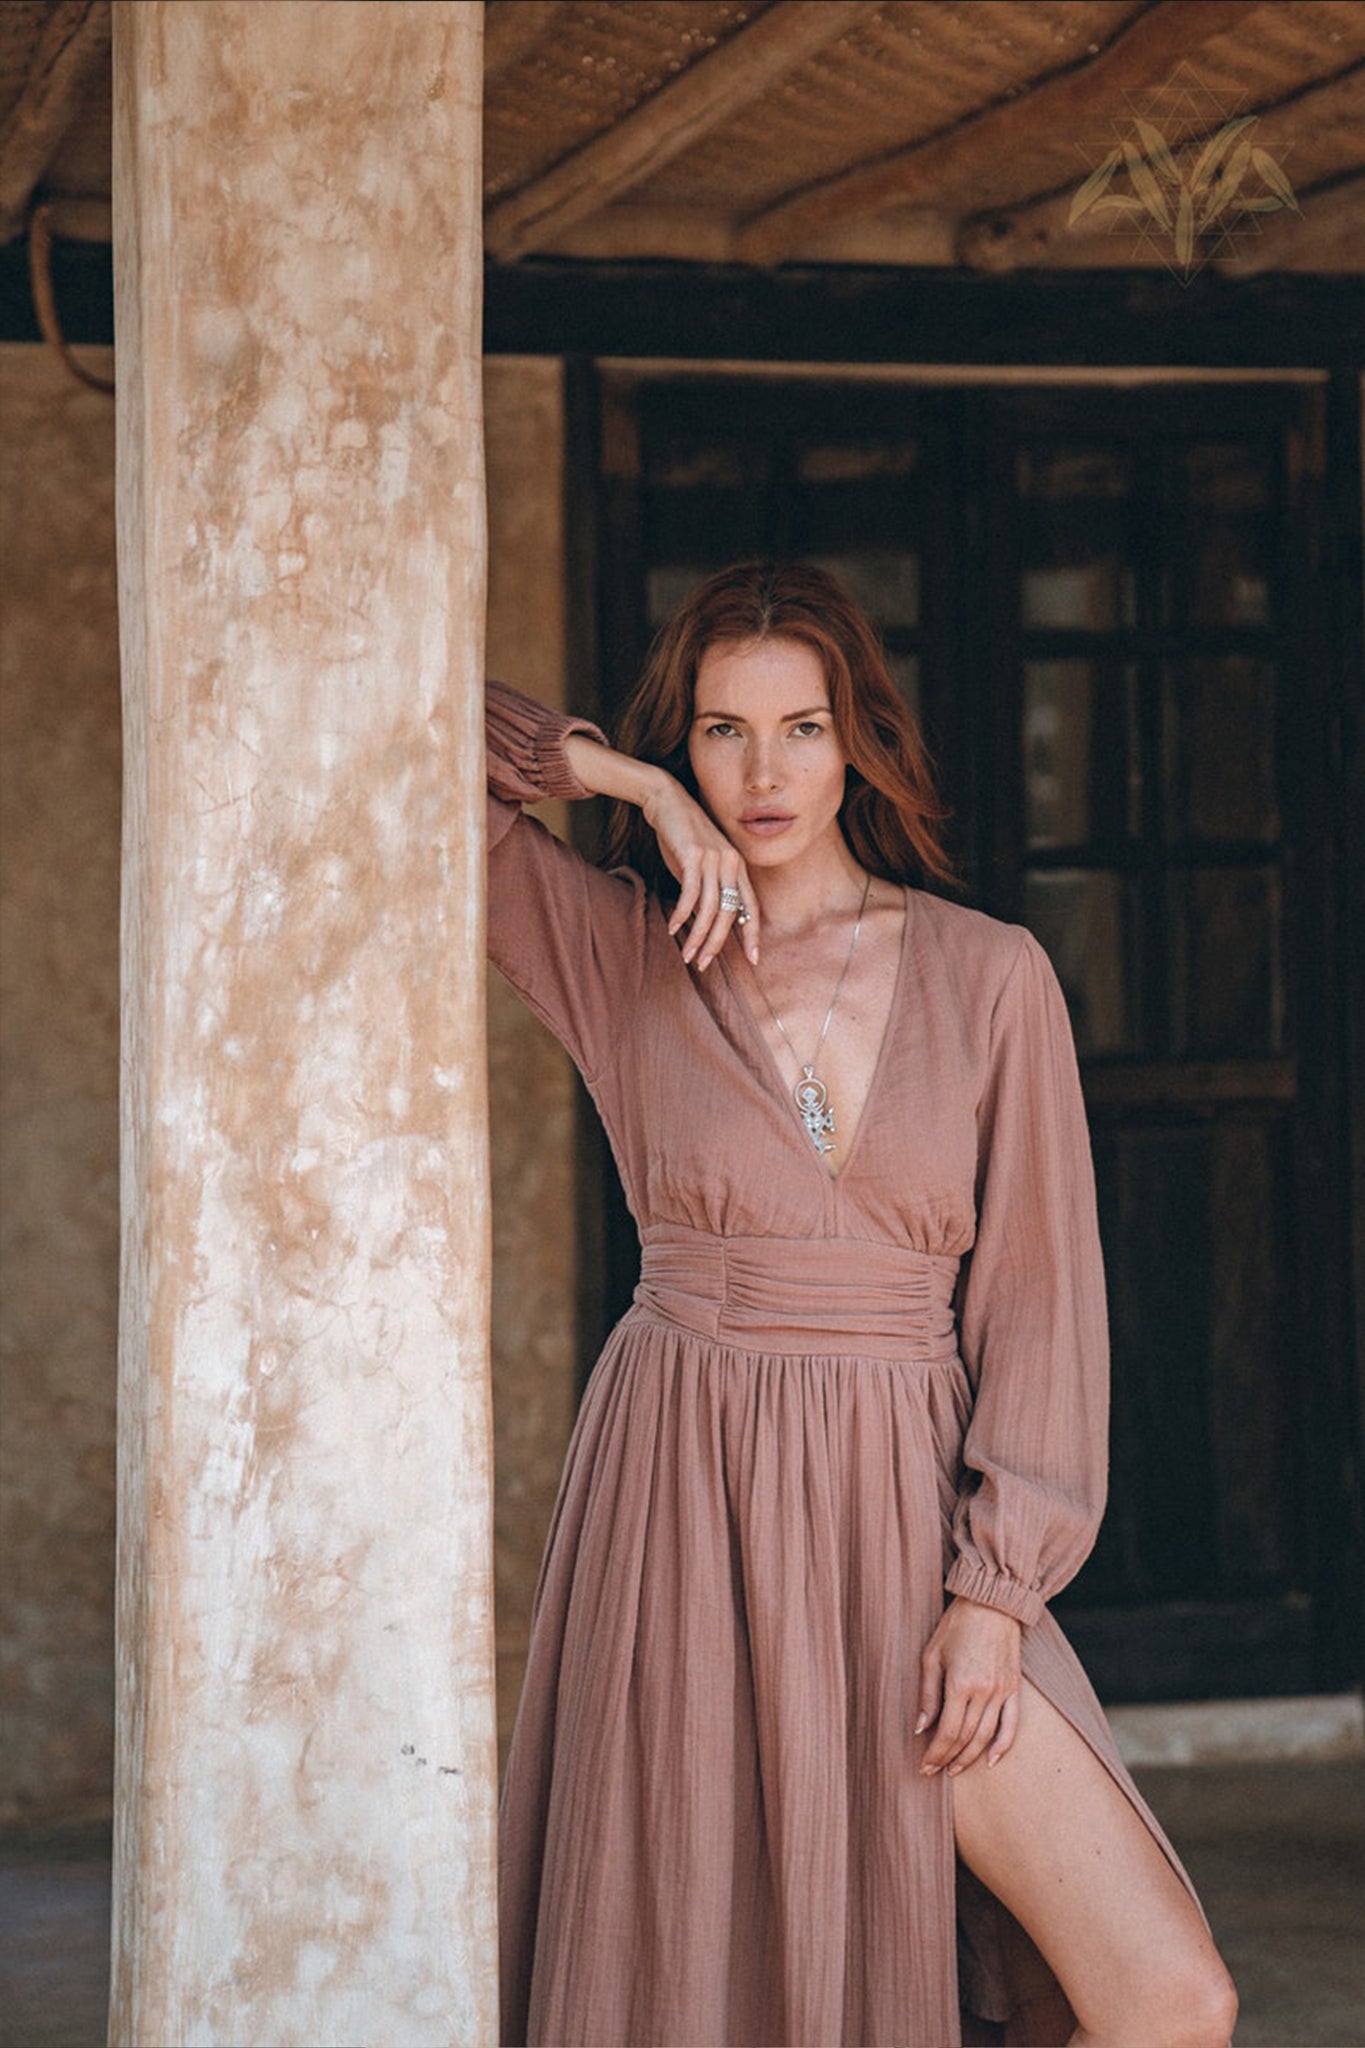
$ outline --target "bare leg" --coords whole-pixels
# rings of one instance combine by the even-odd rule
[[[1052,1704],[1025,1679],[1021,1688],[1018,1733],[1014,1745],[993,1769],[980,1759],[952,1780],[957,1847],[965,1863],[1024,1927],[1059,1979],[1080,2024],[1071,2041],[1089,2048],[1227,2048],[1236,2015],[1236,1992],[1197,1909],[1153,1838],[1094,1753]]]

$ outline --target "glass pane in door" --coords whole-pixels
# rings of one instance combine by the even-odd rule
[[[1183,451],[1187,490],[1186,535],[1183,553],[1187,596],[1187,622],[1192,625],[1264,626],[1269,623],[1269,554],[1273,529],[1267,511],[1270,496],[1267,453],[1263,448],[1244,444],[1196,444]]]
[[[863,608],[879,630],[912,629],[919,624],[920,570],[918,554],[909,550],[866,549],[854,554],[810,554],[805,559],[838,579]]]
[[[1139,1036],[1136,905],[1129,879],[1111,870],[1053,869],[1028,874],[1024,887],[1024,920],[1048,952],[1067,1001],[1078,1052],[1081,1056],[1135,1051]]]
[[[798,448],[795,461],[796,474],[803,482],[821,485],[871,481],[909,476],[919,463],[920,450],[918,440],[880,439],[813,442]]]
[[[1272,842],[1280,835],[1280,816],[1276,783],[1276,677],[1272,662],[1234,655],[1215,658],[1191,658],[1166,665],[1164,673],[1164,711],[1167,835],[1174,841]]]
[[[720,563],[704,564],[687,564],[667,563],[652,567],[647,571],[646,582],[647,615],[650,628],[654,631],[667,619],[676,607]]]
[[[1017,452],[1017,483],[1022,501],[1021,623],[1025,628],[1107,630],[1136,623],[1136,581],[1129,541],[1130,460],[1125,451],[1100,447],[1025,447]]]
[[[1142,782],[1136,670],[1086,659],[1030,660],[1023,664],[1022,740],[1026,835],[1030,849],[1073,847],[1137,836],[1141,829]]]
[[[890,654],[888,658],[888,668],[902,698],[916,718],[921,717],[922,709],[920,666],[918,656]]]
[[[1171,921],[1173,1018],[1176,1049],[1186,1057],[1270,1057],[1284,1051],[1285,1027],[1281,932],[1281,879],[1277,867],[1237,865],[1173,871],[1169,882],[1175,899]]]

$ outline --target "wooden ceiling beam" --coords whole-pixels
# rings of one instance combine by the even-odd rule
[[[942,206],[956,188],[1010,156],[1036,146],[1041,136],[1074,133],[1078,124],[1094,121],[1098,99],[1151,85],[1166,69],[1254,11],[1260,0],[1159,0],[1127,23],[1096,56],[1052,73],[1018,99],[1001,100],[924,141],[867,162],[797,192],[750,219],[738,235],[741,259],[766,266],[782,261],[794,247],[845,222],[864,219],[891,206],[913,203]]]
[[[1222,276],[1240,278],[1275,270],[1314,269],[1323,266],[1359,269],[1365,257],[1365,166],[1360,166],[1328,185],[1301,194],[1299,213],[1288,211],[1258,218],[1257,231],[1243,230],[1245,238],[1234,252],[1213,259],[1213,266]]]
[[[997,272],[1067,260],[1077,244],[1124,238],[1122,230],[1113,230],[1113,215],[1087,214],[1073,225],[1068,218],[1076,187],[1075,179],[1060,189],[1026,199],[1017,205],[969,217],[958,226],[956,259],[976,270]],[[1347,161],[1360,135],[1365,134],[1365,63],[1358,63],[1333,77],[1313,84],[1294,95],[1257,111],[1253,140],[1292,175],[1294,146],[1311,134],[1320,146],[1324,137],[1338,132]],[[1168,136],[1176,165],[1185,169],[1205,140],[1202,134],[1187,142]]]
[[[48,13],[23,90],[0,133],[0,242],[10,241],[22,229],[33,194],[82,101],[94,66],[107,55],[110,44],[110,13],[108,0],[59,0]]]
[[[539,41],[563,10],[563,0],[486,0],[484,12],[484,79],[486,84],[513,65]]]
[[[627,201],[594,214],[557,236],[543,253],[580,262],[662,260],[700,264],[726,264],[735,261],[734,225],[724,214],[688,207],[635,205]],[[880,216],[846,231],[834,252],[816,242],[794,251],[794,262],[891,263],[899,265],[952,265],[955,221],[927,212]]]
[[[543,247],[569,226],[600,210],[769,90],[780,78],[849,31],[861,17],[875,11],[878,0],[775,0],[760,16],[690,66],[612,126],[513,195],[493,205],[485,218],[485,245],[490,254],[506,262]]]

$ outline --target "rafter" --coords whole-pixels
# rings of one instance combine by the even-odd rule
[[[1074,180],[1065,187],[1009,207],[973,216],[961,223],[956,240],[956,259],[977,270],[998,272],[1070,258],[1075,246],[1110,237],[1112,215],[1088,214],[1071,225],[1069,215],[1076,187]],[[1258,146],[1292,170],[1292,151],[1307,133],[1317,138],[1340,131],[1343,150],[1349,149],[1349,136],[1365,133],[1365,63],[1359,63],[1329,79],[1257,111],[1254,138]],[[1189,143],[1170,140],[1176,166],[1185,168],[1202,143],[1202,137]]]
[[[563,0],[487,0],[484,11],[484,79],[486,84],[513,65],[541,39],[563,10]]]
[[[633,205],[628,201],[605,208],[566,230],[545,246],[548,254],[580,261],[667,260],[697,264],[721,264],[735,261],[735,227],[725,214],[693,207]],[[792,253],[795,262],[888,263],[899,265],[952,265],[955,221],[926,211],[883,216],[855,226],[839,238],[837,249],[818,241],[801,245]]]
[[[94,65],[107,56],[110,40],[109,0],[60,0],[48,14],[23,90],[0,134],[0,243],[10,240],[21,230],[31,197],[82,100]]]
[[[610,203],[769,89],[780,77],[849,31],[860,17],[875,11],[877,0],[776,0],[761,16],[694,63],[613,126],[515,194],[492,207],[485,219],[485,243],[490,253],[505,262],[544,246],[564,230]]]
[[[847,221],[860,221],[891,206],[913,203],[943,204],[943,197],[1008,156],[1035,146],[1041,136],[1068,132],[1080,120],[1093,117],[1098,98],[1147,85],[1166,68],[1253,12],[1259,0],[1161,0],[1131,20],[1095,57],[1051,74],[1025,95],[997,103],[922,142],[862,164],[791,195],[753,218],[740,233],[738,247],[743,260],[768,265],[782,260],[794,247]]]
[[[1359,270],[1365,255],[1365,167],[1359,167],[1331,184],[1300,195],[1300,212],[1285,211],[1262,219],[1255,235],[1244,240],[1235,253],[1214,259],[1214,270],[1227,277],[1246,277],[1272,270],[1314,269],[1320,267]]]

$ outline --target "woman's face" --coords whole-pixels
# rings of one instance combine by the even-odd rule
[[[835,728],[823,666],[817,653],[804,642],[776,636],[757,640],[716,643],[706,650],[699,665],[688,748],[690,762],[704,807],[751,866],[783,866],[822,844],[843,841],[837,818],[844,797],[847,760]]]

